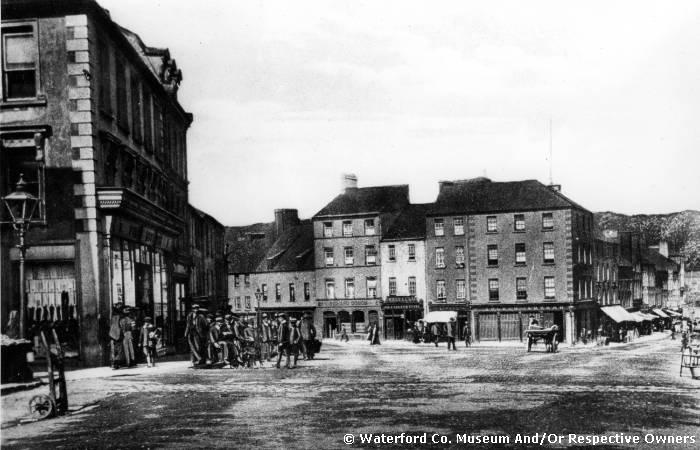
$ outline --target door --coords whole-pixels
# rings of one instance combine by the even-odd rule
[[[481,313],[478,317],[478,335],[480,340],[498,340],[498,330],[497,313]]]
[[[385,322],[386,338],[389,339],[393,339],[395,338],[394,333],[395,335],[394,324],[394,318],[390,316],[385,318]]]
[[[520,340],[520,318],[518,313],[501,313],[501,340]]]

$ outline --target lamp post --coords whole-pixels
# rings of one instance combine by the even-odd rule
[[[28,247],[25,242],[25,235],[29,227],[31,219],[38,204],[39,199],[27,191],[27,184],[23,178],[23,174],[20,174],[20,178],[16,185],[15,191],[2,198],[4,204],[9,212],[13,227],[18,234],[19,242],[16,246],[20,251],[19,266],[20,308],[19,317],[19,336],[21,340],[25,338],[25,309],[26,304],[25,279],[25,265],[26,251]]]
[[[256,350],[260,355],[261,349],[261,332],[262,334],[261,319],[260,302],[262,295],[262,293],[258,287],[255,292],[256,302],[256,331],[257,329],[256,338]]]

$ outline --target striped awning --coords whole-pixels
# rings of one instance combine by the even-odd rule
[[[609,317],[613,320],[618,323],[625,322],[638,322],[637,318],[628,312],[622,307],[618,305],[608,306],[601,307],[601,311],[605,313]]]
[[[651,310],[657,315],[662,318],[669,318],[669,316],[661,310],[657,308]]]

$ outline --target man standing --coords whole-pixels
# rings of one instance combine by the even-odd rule
[[[463,328],[462,333],[465,341],[465,345],[466,347],[470,347],[471,343],[471,328],[469,322],[466,322]]]
[[[267,314],[263,312],[262,316],[261,329],[262,334],[261,337],[262,349],[261,347],[262,354],[262,358],[268,361],[270,361],[271,348],[270,347],[272,339],[271,329],[271,325]]]
[[[301,335],[300,331],[298,327],[296,318],[292,317],[290,318],[289,337],[289,344],[287,348],[286,355],[286,368],[296,368],[297,364],[299,350],[301,339]],[[293,354],[294,360],[293,367],[290,367],[290,358]]]
[[[186,317],[186,322],[185,337],[187,340],[190,350],[192,367],[201,364],[203,359],[202,354],[203,349],[199,348],[199,338],[197,328],[197,320],[199,305],[197,304],[192,304],[191,310]]]
[[[134,346],[133,343],[133,332],[135,325],[135,323],[132,317],[132,310],[128,307],[124,307],[123,314],[120,320],[120,324],[123,334],[123,342],[125,362],[127,367],[132,367],[136,366]]]
[[[281,313],[278,317],[279,324],[277,328],[278,346],[277,348],[278,354],[276,366],[279,370],[283,353],[287,353],[288,351],[290,335],[290,330],[289,326],[286,321],[286,315]],[[289,362],[289,356],[288,359]]]
[[[225,352],[222,348],[220,342],[222,339],[222,332],[221,328],[223,324],[223,317],[217,315],[214,322],[210,324],[208,335],[208,355],[210,363],[213,364],[220,362],[218,354],[221,349],[222,359],[223,361],[226,357]]]
[[[124,357],[123,344],[123,331],[121,326],[122,318],[121,303],[116,303],[113,309],[110,324],[109,334],[111,349],[111,364],[113,370],[119,369],[121,363]]]
[[[455,340],[457,332],[456,320],[452,316],[447,324],[447,342],[448,340],[447,346],[448,352],[451,348],[456,351]]]
[[[378,345],[380,344],[379,335],[379,330],[377,322],[372,322],[369,327],[368,334],[368,340],[370,341],[370,345]]]
[[[439,323],[433,323],[431,327],[431,333],[434,341],[435,347],[438,347],[439,338],[440,332],[440,328],[438,324]]]
[[[311,320],[311,315],[305,314],[302,321],[301,325],[299,329],[301,334],[301,346],[304,359],[313,359],[314,352],[313,351],[313,342],[316,336],[316,330]]]

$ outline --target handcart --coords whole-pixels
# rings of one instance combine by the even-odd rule
[[[526,330],[527,340],[527,351],[530,352],[533,345],[536,345],[539,340],[544,341],[546,352],[557,352],[558,346],[558,325],[554,325],[549,328],[535,328],[531,327]]]
[[[64,367],[65,354],[57,335],[56,330],[52,328],[50,331],[53,343],[50,343],[46,335],[47,330],[42,330],[40,333],[42,343],[47,350],[47,367],[49,390],[49,395],[40,394],[31,398],[29,402],[29,407],[30,415],[35,418],[40,420],[55,416],[64,415],[68,410],[68,400]]]

